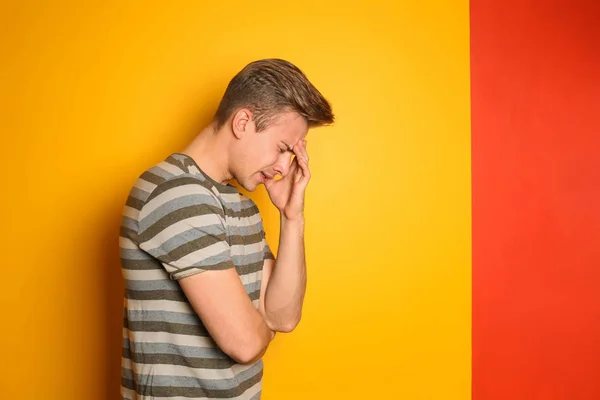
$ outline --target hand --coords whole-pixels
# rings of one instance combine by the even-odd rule
[[[285,218],[289,220],[303,220],[303,214],[305,191],[310,179],[310,173],[308,165],[309,158],[306,148],[306,140],[301,140],[292,149],[295,155],[295,157],[291,164],[288,174],[277,181],[273,180],[268,181],[265,185],[270,198],[272,202],[280,211]]]

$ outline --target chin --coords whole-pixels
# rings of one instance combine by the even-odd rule
[[[260,183],[258,182],[253,181],[249,181],[239,182],[238,180],[238,182],[243,189],[249,192],[254,192],[258,187]]]

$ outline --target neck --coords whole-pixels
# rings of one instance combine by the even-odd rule
[[[192,158],[204,173],[217,182],[224,184],[233,178],[229,171],[228,148],[228,143],[231,135],[228,135],[224,127],[217,132],[214,123],[211,124],[204,128],[182,152]]]

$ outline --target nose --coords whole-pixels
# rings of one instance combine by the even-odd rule
[[[277,161],[273,166],[274,171],[283,177],[284,177],[288,174],[290,167],[292,154],[291,152],[287,152],[283,154],[282,154]]]

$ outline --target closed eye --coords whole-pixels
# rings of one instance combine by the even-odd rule
[[[282,154],[289,151],[289,152],[293,152],[293,150],[291,146],[286,143],[282,141],[281,144],[285,145],[284,146],[284,148],[280,148],[280,151]]]

